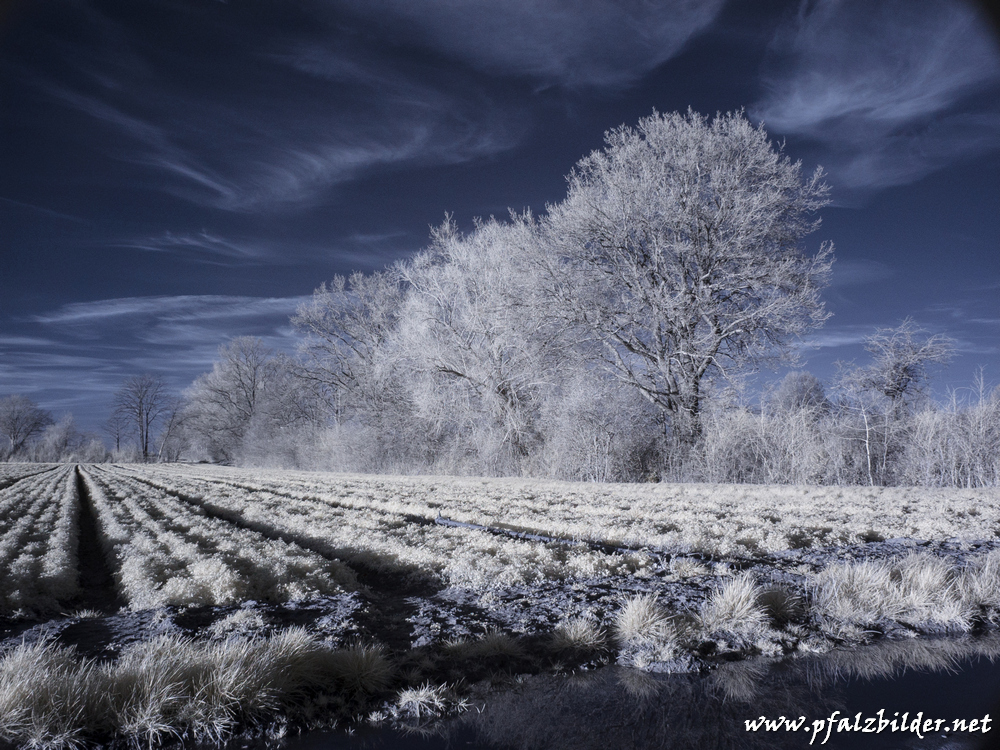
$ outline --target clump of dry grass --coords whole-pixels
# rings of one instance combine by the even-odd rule
[[[334,651],[325,650],[325,670],[347,690],[355,695],[372,694],[380,693],[389,687],[394,675],[394,669],[383,648],[379,645],[357,644],[347,649]]]
[[[554,631],[552,637],[553,646],[558,650],[594,651],[604,648],[607,643],[607,632],[597,623],[584,617],[576,617],[563,622]]]
[[[993,577],[1000,568],[1000,560],[987,559],[973,564],[961,575],[946,560],[925,554],[915,554],[896,561],[865,561],[830,566],[816,575],[813,586],[813,599],[816,610],[820,615],[836,622],[860,624],[894,621],[917,627],[968,630],[975,606],[1000,594],[1000,581]]]
[[[615,621],[615,629],[618,640],[626,644],[661,643],[673,642],[677,634],[672,624],[672,619],[668,612],[660,605],[658,595],[653,594],[635,596],[626,600]]]
[[[767,626],[767,614],[761,602],[763,590],[752,575],[745,573],[729,579],[719,585],[702,606],[699,617],[702,627],[709,633],[725,632],[742,635],[756,634]]]
[[[300,629],[288,629],[268,639],[232,639],[224,641],[194,641],[169,634],[128,648],[115,663],[104,665],[77,656],[75,650],[44,641],[18,647],[0,660],[0,739],[20,745],[42,748],[77,747],[89,740],[121,736],[152,744],[168,736],[189,736],[217,741],[241,723],[254,721],[298,704],[309,691],[334,690],[351,699],[380,692],[388,686],[393,672],[381,649],[361,646],[337,652]]]
[[[758,596],[758,602],[769,619],[776,624],[783,624],[795,619],[804,613],[804,603],[802,597],[780,586],[772,586],[762,590]]]
[[[85,742],[89,722],[100,722],[105,715],[106,674],[91,660],[78,659],[74,648],[57,647],[45,641],[29,645],[22,645],[6,655],[0,663],[0,739],[33,747],[78,747]]]
[[[515,658],[523,655],[523,649],[520,643],[513,637],[498,630],[490,629],[477,639],[469,641],[463,640],[452,641],[445,646],[450,655],[459,659],[466,659],[500,657],[508,657]]]
[[[973,558],[957,577],[956,584],[962,598],[972,607],[986,607],[997,608],[1000,604],[1000,550],[995,550],[990,553]]]
[[[448,703],[446,695],[448,688],[444,685],[431,686],[428,682],[418,687],[404,689],[399,693],[396,704],[397,711],[403,716],[416,719],[439,716],[446,710]]]
[[[686,557],[673,557],[669,563],[669,570],[675,575],[681,578],[685,578],[697,576],[706,575],[710,572],[707,566],[697,559]]]

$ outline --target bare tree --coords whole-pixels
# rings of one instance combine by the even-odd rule
[[[153,428],[170,404],[164,380],[149,373],[127,377],[113,398],[114,414],[120,415],[135,432],[143,460],[149,460]]]
[[[168,410],[170,418],[164,434],[164,442],[181,428],[196,435],[213,459],[232,463],[244,454],[252,437],[259,443],[265,443],[284,428],[315,420],[310,401],[310,394],[292,377],[290,361],[266,347],[260,338],[245,336],[236,338],[219,348],[219,360],[214,363],[211,371],[197,378],[185,395],[185,405],[182,411]]]
[[[0,458],[9,458],[23,450],[31,439],[38,435],[53,422],[51,414],[37,405],[34,401],[22,395],[12,395],[0,400],[0,434],[4,439],[5,444],[0,452]]]
[[[104,432],[113,440],[115,453],[121,450],[122,441],[126,436],[130,428],[130,421],[125,414],[115,409],[105,422],[103,426]]]
[[[159,447],[157,451],[157,461],[176,461],[179,457],[182,444],[181,436],[185,421],[184,403],[181,398],[171,397],[164,411],[163,426],[159,440]]]
[[[406,289],[396,268],[366,275],[357,271],[347,278],[337,275],[330,284],[323,284],[315,291],[311,300],[300,307],[291,323],[307,337],[302,346],[305,362],[296,373],[326,392],[336,418],[340,421],[356,409],[375,413],[385,406],[386,399],[396,398],[390,364],[386,359],[386,349],[396,330]]]
[[[924,388],[931,368],[950,361],[955,343],[946,336],[940,334],[929,336],[908,318],[895,328],[878,328],[875,333],[865,339],[865,348],[872,356],[872,361],[862,368],[840,362],[839,386],[842,396],[841,407],[855,414],[860,420],[857,438],[864,447],[868,482],[872,485],[893,482],[892,467],[895,459],[903,454],[908,422],[914,402],[924,395]]]
[[[667,416],[680,443],[691,446],[700,435],[704,379],[788,355],[790,341],[828,318],[818,293],[828,280],[832,262],[831,248],[824,244],[812,258],[802,253],[801,240],[819,226],[812,214],[830,201],[820,170],[803,180],[800,166],[773,147],[762,127],[753,127],[742,114],[720,115],[711,120],[690,111],[686,114],[655,114],[640,121],[636,129],[623,126],[606,134],[606,148],[582,159],[570,175],[567,200],[549,209],[548,228],[571,271],[554,286],[569,310],[604,344],[604,356],[613,374],[639,391]]]
[[[948,363],[953,355],[955,341],[942,334],[928,336],[928,331],[917,327],[911,319],[907,318],[896,328],[878,328],[875,333],[865,339],[865,348],[872,356],[872,363],[850,375],[860,388],[879,394],[889,400],[895,412],[911,405],[912,401],[922,395],[931,368]]]

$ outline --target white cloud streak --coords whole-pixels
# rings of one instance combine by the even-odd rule
[[[278,298],[214,295],[181,295],[177,296],[133,297],[67,304],[50,313],[33,316],[35,322],[51,325],[67,325],[94,324],[111,319],[128,319],[136,327],[144,326],[147,318],[168,322],[187,321],[205,322],[218,320],[249,319],[260,317],[284,316],[285,321],[307,297]]]
[[[885,264],[878,261],[864,259],[854,260],[842,260],[838,259],[833,268],[831,287],[838,288],[869,284],[886,279],[894,275],[894,270]]]
[[[414,40],[437,53],[456,59],[479,69],[498,74],[529,76],[544,85],[615,87],[628,85],[681,51],[687,41],[710,25],[724,4],[724,0],[661,0],[657,2],[619,2],[615,0],[438,0],[416,3],[405,0],[332,0],[330,7],[369,19],[375,19],[408,40]]]
[[[245,12],[219,15],[231,60],[217,60],[207,53],[184,62],[203,65],[205,79],[197,87],[175,79],[175,66],[162,63],[192,53],[137,38],[133,30],[84,3],[79,9],[84,42],[53,41],[83,78],[56,82],[39,75],[35,84],[65,106],[99,123],[119,137],[101,145],[110,157],[151,170],[156,177],[143,183],[201,206],[240,213],[304,209],[330,199],[330,190],[375,171],[400,167],[457,164],[494,155],[515,146],[531,126],[527,106],[511,97],[494,102],[484,79],[471,76],[469,68],[506,78],[523,79],[536,86],[623,88],[678,53],[688,40],[712,24],[725,0],[664,0],[626,4],[612,0],[516,0],[502,3],[477,0],[435,0],[414,4],[400,0],[323,0],[299,9],[315,20],[314,28],[267,32]],[[398,42],[426,49],[431,54],[406,58],[386,52]],[[212,27],[202,17],[191,16],[199,34]],[[246,63],[238,81],[232,79],[234,59]]]
[[[769,93],[750,110],[774,132],[810,138],[823,146],[825,164],[835,184],[849,188],[877,188],[909,183],[952,162],[1000,147],[1000,107],[970,103],[975,94],[996,89],[1000,83],[1000,54],[987,24],[972,7],[957,0],[888,0],[876,3],[865,0],[815,0],[802,3],[797,17],[778,32],[772,45],[774,57],[765,81]]]
[[[99,43],[72,45],[58,39],[51,42],[83,74],[83,79],[56,82],[39,73],[21,72],[53,100],[99,123],[119,137],[101,145],[115,159],[149,168],[160,179],[144,183],[202,206],[241,213],[306,208],[326,198],[328,190],[375,169],[405,164],[454,164],[495,154],[516,144],[526,126],[518,112],[503,109],[478,92],[417,77],[404,66],[389,64],[330,29],[327,34],[261,36],[260,27],[240,27],[246,18],[235,13],[226,41],[243,39],[230,48],[247,70],[237,87],[208,52],[199,62],[204,66],[204,85],[194,86],[175,80],[173,68],[146,59],[179,52],[144,48],[128,29],[84,4],[78,23]]]
[[[203,230],[196,233],[175,233],[168,230],[159,236],[118,243],[115,246],[132,248],[153,252],[181,253],[193,256],[205,262],[249,261],[278,260],[284,255],[283,248],[261,240],[226,238],[210,232]]]

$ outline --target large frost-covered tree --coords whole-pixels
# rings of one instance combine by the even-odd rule
[[[338,421],[362,413],[382,410],[399,397],[393,375],[388,348],[396,329],[406,289],[395,268],[366,275],[357,271],[348,278],[338,275],[328,284],[320,285],[309,301],[300,307],[291,322],[305,337],[301,347],[304,360],[297,372],[300,376],[314,383],[328,398]]]
[[[462,235],[450,218],[432,232],[432,245],[399,270],[410,286],[399,338],[417,376],[413,383],[414,401],[427,421],[452,428],[457,438],[476,453],[487,471],[515,472],[539,441],[538,413],[543,391],[552,384],[554,370],[566,366],[569,346],[562,327],[545,310],[544,292],[538,283],[539,265],[544,252],[531,214],[513,215],[509,223],[495,220],[478,221],[473,232]]]
[[[602,342],[607,365],[616,376],[638,390],[669,418],[673,434],[682,444],[692,445],[700,435],[705,379],[789,353],[790,342],[827,318],[820,296],[832,264],[831,248],[823,244],[814,256],[803,254],[802,239],[819,226],[814,213],[829,202],[820,169],[804,178],[800,167],[771,144],[763,127],[754,127],[741,113],[720,115],[711,120],[691,111],[686,114],[655,114],[640,121],[637,128],[623,126],[605,134],[606,147],[583,158],[569,176],[568,198],[549,209],[547,228],[569,271],[554,285],[568,312]]]

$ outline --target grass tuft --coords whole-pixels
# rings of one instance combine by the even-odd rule
[[[170,737],[188,736],[218,742],[235,728],[300,704],[307,694],[337,688],[351,699],[384,691],[391,682],[392,668],[380,648],[360,646],[337,652],[300,629],[292,627],[268,639],[230,639],[223,641],[194,641],[170,634],[128,648],[115,663],[103,665],[78,657],[75,650],[46,641],[19,646],[0,660],[0,740],[38,748],[75,748],[90,740],[123,736],[137,742],[156,744]]]
[[[787,623],[801,616],[804,612],[804,603],[802,598],[794,593],[780,586],[771,586],[761,591],[758,597],[758,602],[767,616],[773,623],[780,624]]]
[[[595,651],[604,648],[607,643],[607,634],[598,624],[584,617],[578,617],[563,622],[554,631],[552,637],[553,646],[558,650]]]
[[[678,635],[669,614],[660,604],[658,594],[634,596],[626,600],[624,605],[616,617],[615,627],[618,640],[626,644],[659,644],[664,645],[673,643]]]
[[[920,628],[969,630],[975,607],[1000,593],[1000,585],[995,577],[1000,569],[1000,560],[987,558],[974,561],[961,575],[945,560],[925,554],[914,554],[897,561],[865,561],[832,566],[817,574],[814,583],[813,599],[818,613],[832,621],[848,624],[862,625],[887,621],[894,621]]]
[[[744,573],[727,580],[716,589],[702,607],[699,616],[702,626],[708,633],[725,632],[742,635],[756,634],[767,626],[767,614],[760,600],[763,590],[751,574]]]
[[[444,712],[447,706],[446,694],[447,686],[443,685],[431,686],[428,682],[416,688],[407,688],[401,691],[397,699],[397,708],[401,715],[416,719],[439,716]]]

